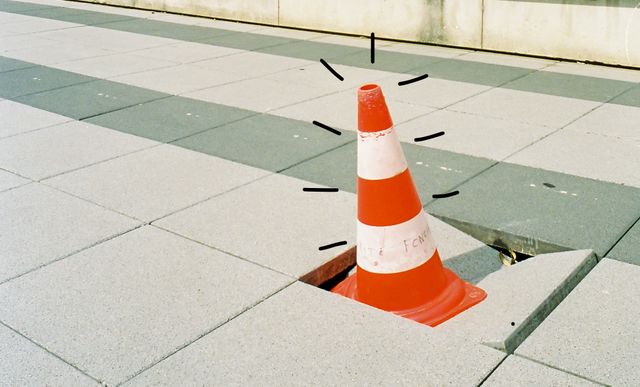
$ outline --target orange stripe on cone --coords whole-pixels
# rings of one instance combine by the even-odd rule
[[[335,287],[332,291],[370,305],[428,325],[435,326],[482,301],[487,296],[483,290],[461,280],[451,271],[444,268],[427,224],[427,220],[401,148],[381,89],[376,85],[363,85],[358,92],[358,221],[357,272]]]

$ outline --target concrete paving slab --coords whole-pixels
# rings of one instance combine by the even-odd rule
[[[361,50],[359,47],[348,46],[314,41],[299,41],[286,44],[267,47],[256,50],[263,53],[277,55],[290,58],[296,58],[310,60],[316,62],[322,58],[333,64],[338,62],[333,59],[355,53]]]
[[[219,20],[208,18],[200,18],[200,21],[196,22],[195,25],[206,26],[204,27],[215,28],[239,32],[243,32],[254,31],[262,27],[259,25],[248,23],[238,22],[230,20]]]
[[[422,201],[423,205],[432,200],[432,195],[450,192],[457,186],[492,165],[494,161],[411,144],[403,143],[403,147],[412,175]],[[354,142],[306,161],[284,171],[283,174],[324,185],[335,187],[351,192],[355,192],[356,186],[356,143]]]
[[[489,86],[431,78],[426,79],[409,85],[399,86],[398,82],[405,81],[414,78],[414,75],[406,74],[394,74],[394,76],[375,82],[381,86],[387,99],[419,105],[443,108],[470,97],[488,90]]]
[[[356,213],[355,196],[347,193],[323,193],[303,192],[303,187],[315,187],[312,183],[280,175],[272,175],[172,215],[153,224],[192,239],[297,278],[309,272],[348,249],[344,246],[320,251],[318,247],[345,240],[352,246],[355,242],[355,227]],[[276,218],[285,220],[274,228],[273,222]]]
[[[502,65],[537,70],[543,69],[558,63],[556,60],[537,58],[515,55],[504,54],[492,52],[480,51],[472,51],[474,52],[464,53],[462,55],[456,56],[456,60],[466,60],[470,61],[496,65]]]
[[[606,102],[622,93],[635,85],[636,83],[571,74],[564,74],[547,71],[538,71],[509,83],[503,86],[505,88],[530,92],[543,93],[543,94],[599,102]]]
[[[99,25],[103,28],[153,36],[162,37],[185,41],[197,41],[218,35],[233,34],[234,31],[222,30],[193,25],[187,25],[157,20],[147,19],[134,19]]]
[[[275,36],[280,37],[293,39],[298,40],[304,40],[318,38],[325,36],[325,34],[318,32],[288,28],[282,28],[267,26],[269,27],[261,27],[251,31],[253,33],[263,35]]]
[[[338,45],[355,47],[367,49],[370,49],[370,36],[351,36],[332,34],[325,34],[318,38],[314,39],[314,42],[320,42]],[[376,42],[376,47],[385,47],[393,43],[392,41],[378,39]],[[363,52],[365,50],[359,50]]]
[[[168,142],[200,132],[210,128],[219,126],[242,119],[255,114],[254,112],[227,106],[213,104],[187,98],[174,96],[167,98],[161,99],[93,117],[86,120],[98,125],[143,137],[163,142]]]
[[[176,141],[175,145],[267,170],[278,172],[340,146],[355,139],[355,133],[346,132],[339,136],[329,132],[308,122],[297,121],[270,115],[257,115],[216,128]]]
[[[264,302],[130,381],[127,386],[190,384],[255,384],[307,384],[311,381],[322,384],[334,384],[477,385],[505,357],[503,353],[483,346],[463,344],[454,347],[446,340],[432,336],[428,327],[391,315],[302,283],[295,283]]]
[[[49,39],[38,36],[35,34],[30,34],[28,35],[21,35],[7,36],[3,37],[2,42],[2,52],[7,51],[28,46],[34,49],[40,47],[47,46],[53,42]]]
[[[636,83],[640,82],[640,72],[635,69],[618,68],[610,66],[599,66],[590,64],[570,62],[558,62],[544,69],[546,71],[564,74],[578,75],[583,76],[609,79]]]
[[[52,15],[47,12],[42,11],[36,16],[41,17],[53,18],[56,20],[64,21],[72,23],[78,23],[84,25],[101,25],[105,23],[109,23],[119,21],[130,20],[134,19],[130,15],[98,12],[76,9],[76,13],[68,13],[57,15]]]
[[[518,152],[505,160],[509,162],[589,178],[640,188],[640,176],[636,171],[640,170],[640,137],[636,141],[631,141],[612,136],[593,133],[588,133],[568,127],[558,131]]]
[[[0,126],[0,138],[6,137],[27,132],[45,127],[50,126],[70,121],[70,118],[48,112],[44,110],[38,109],[9,100],[0,100],[0,121],[3,123]]]
[[[26,184],[31,181],[27,179],[4,170],[0,170],[0,192],[7,190]]]
[[[570,249],[593,249],[599,257],[604,255],[640,215],[640,204],[637,200],[639,189],[547,171],[504,163],[500,163],[460,186],[458,196],[435,201],[427,206],[427,210],[450,223],[480,226],[497,231],[520,251],[529,254],[543,253],[544,242]]]
[[[453,58],[433,63],[411,70],[410,73],[418,75],[428,73],[430,77],[461,82],[473,83],[488,86],[498,86],[523,76],[534,71],[531,69],[527,69],[519,67],[491,64],[465,60],[458,60],[458,58]]]
[[[635,86],[637,87],[632,88],[620,95],[610,101],[610,103],[614,104],[630,106],[635,107],[640,107],[640,86]]]
[[[528,125],[523,123],[466,113],[444,110],[440,110],[406,122],[395,127],[402,142],[414,143],[414,139],[444,130],[445,135],[426,141],[415,143],[416,145],[496,160],[502,160],[517,151],[529,145],[552,132],[552,128],[542,126]]]
[[[116,385],[202,336],[288,284],[292,279],[153,227],[147,226],[125,234],[23,277],[0,286],[0,318],[22,334],[52,351],[94,377],[111,385]],[[61,306],[65,309],[64,317],[59,314]]]
[[[93,78],[82,75],[41,66],[38,66],[29,68],[0,73],[0,96],[8,99],[27,95],[63,87],[91,81]]]
[[[631,142],[640,142],[640,133],[637,129],[637,123],[640,119],[640,108],[637,107],[606,103],[567,126],[567,128],[577,132],[588,134],[595,134],[603,136],[612,137]]]
[[[235,32],[237,33],[226,34],[198,40],[202,43],[210,44],[215,46],[219,46],[249,51],[258,50],[264,48],[297,42],[297,40],[290,38],[270,35],[266,35],[250,32]]]
[[[628,263],[640,265],[640,222],[637,222],[622,238],[614,247],[611,251],[607,253],[607,257]]]
[[[46,5],[42,4],[25,2],[5,1],[0,4],[0,11],[7,12],[21,12],[29,10],[37,9],[52,8],[50,5]]]
[[[640,354],[637,343],[640,339],[640,328],[637,323],[640,318],[640,311],[635,304],[640,296],[640,289],[637,285],[640,274],[640,267],[604,258],[592,271],[530,336],[516,351],[518,355],[538,361],[559,369],[579,375],[600,383],[611,385],[635,385],[640,379],[640,369],[636,366],[640,361]]]
[[[284,117],[311,122],[311,121],[316,120],[337,129],[353,131],[357,130],[357,95],[355,89],[349,89],[343,91],[308,100],[303,102],[279,109],[274,110],[269,113]],[[393,121],[396,125],[433,111],[435,108],[398,101],[388,101],[389,108],[392,116]]]
[[[394,75],[391,73],[382,71],[358,68],[356,67],[333,64],[330,66],[344,78],[342,82],[337,78],[319,62],[307,66],[295,68],[267,75],[266,78],[275,80],[305,84],[324,88],[331,87],[333,91],[359,87],[364,84],[373,82]]]
[[[118,53],[116,54],[70,61],[56,64],[55,67],[61,69],[99,78],[108,78],[160,68],[174,66],[174,62],[165,60],[155,59],[139,56],[128,53]]]
[[[531,124],[548,126],[554,128],[560,128],[572,122],[600,105],[598,102],[516,90],[511,90],[500,88],[496,88],[448,107],[452,110],[499,118]]]
[[[167,97],[167,94],[107,80],[95,80],[80,84],[68,86],[15,98],[19,102],[38,108],[76,119],[84,119],[130,106]]]
[[[75,121],[58,125],[28,133],[0,140],[0,167],[34,180],[39,180],[152,146],[158,144],[157,142],[86,123]]]
[[[35,65],[32,63],[26,62],[2,56],[0,56],[0,73],[2,72],[9,71],[31,67]]]
[[[8,385],[20,386],[35,385],[44,385],[54,387],[62,387],[71,385],[81,387],[90,386],[99,387],[98,383],[71,366],[11,330],[0,324],[0,361],[3,365],[0,369],[0,379]]]
[[[35,64],[48,65],[69,61],[112,54],[112,51],[105,50],[98,48],[66,42],[54,42],[51,44],[34,50],[30,47],[22,48],[5,52],[6,55]]]
[[[244,51],[229,48],[212,46],[213,45],[189,42],[182,42],[177,44],[160,46],[136,51],[135,55],[157,59],[170,60],[179,63],[185,64],[225,56],[242,53]]]
[[[80,24],[66,22],[55,20],[49,20],[33,17],[35,18],[26,18],[21,21],[16,21],[8,25],[4,25],[1,27],[3,31],[11,31],[17,34],[29,34],[33,33],[66,28],[71,28],[81,26]]]
[[[259,112],[266,112],[325,95],[335,91],[330,85],[324,87],[310,86],[303,84],[291,83],[263,78],[253,78],[182,94],[187,97],[225,105],[232,106]]]
[[[555,386],[591,386],[593,387],[601,385],[587,380],[524,358],[517,356],[508,356],[506,360],[496,369],[482,385],[490,387],[508,387],[513,385],[534,387],[542,385]]]
[[[215,72],[190,65],[177,65],[179,66],[168,67],[110,78],[114,81],[171,94],[175,95],[182,94],[219,85],[239,81],[245,77],[237,74],[227,73],[220,71]]]
[[[65,191],[125,214],[146,221],[151,221],[266,175],[268,172],[195,152],[170,145],[165,145],[124,156],[46,180],[46,184],[57,187]]]
[[[315,63],[307,60],[285,57],[257,52],[246,52],[241,54],[211,59],[192,63],[194,65],[212,71],[220,71],[242,75],[246,78],[258,77],[269,74],[294,68],[301,67]]]
[[[362,68],[400,73],[407,72],[412,69],[425,66],[434,63],[445,60],[444,58],[438,57],[432,57],[424,55],[418,55],[406,53],[386,51],[381,49],[375,51],[374,63],[371,63],[371,53],[369,48],[341,57],[334,58],[334,61],[343,65],[357,66]]]
[[[131,219],[39,184],[30,184],[0,193],[0,237],[3,248],[0,252],[0,283],[41,266],[136,227],[139,224]]]
[[[539,255],[489,274],[484,278],[477,282],[478,286],[487,292],[487,299],[467,311],[440,325],[437,329],[441,334],[458,336],[474,342],[483,344],[511,354],[584,277],[596,264],[596,257],[590,249]],[[494,259],[498,263],[497,254]]]

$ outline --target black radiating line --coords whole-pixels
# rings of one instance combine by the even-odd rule
[[[415,143],[416,142],[420,142],[428,140],[439,137],[444,135],[446,133],[443,131],[442,131],[429,135],[421,137],[418,137],[414,138]]]
[[[370,36],[371,46],[371,59],[370,59],[372,64],[376,63],[375,62],[375,34],[372,32]]]
[[[344,77],[342,76],[327,63],[324,59],[320,59],[320,62],[337,78],[341,81],[344,81]]]
[[[423,74],[423,75],[407,80],[398,82],[398,85],[401,86],[407,85],[412,83],[417,82],[424,79],[428,78],[429,75],[427,74]]]
[[[339,192],[339,189],[337,188],[310,188],[307,187],[303,188],[304,193],[305,192]]]
[[[322,246],[318,247],[320,251],[336,247],[344,245],[348,244],[347,243],[347,241],[339,241],[341,242],[337,242]]]
[[[433,193],[432,198],[437,199],[446,198],[458,195],[459,193],[459,191],[457,190],[452,192],[441,194],[434,194]]]
[[[317,126],[333,133],[337,135],[341,135],[341,132],[331,127],[317,121],[312,121],[313,124]]]

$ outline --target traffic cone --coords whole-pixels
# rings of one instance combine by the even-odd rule
[[[375,307],[434,327],[487,298],[483,290],[463,281],[455,274],[443,266],[428,225],[427,218],[418,195],[380,87],[373,84],[367,84],[358,89],[358,182],[357,269],[355,273],[336,286],[331,291]]]

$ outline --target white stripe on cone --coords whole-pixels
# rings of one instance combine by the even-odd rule
[[[357,172],[359,177],[369,180],[380,180],[389,178],[397,175],[403,172],[407,167],[407,163],[398,138],[393,126],[392,128],[377,132],[358,132],[358,153]]]
[[[357,265],[368,271],[376,273],[395,273],[409,270],[421,265],[432,257],[436,249],[435,243],[428,227],[427,217],[422,209],[414,218],[400,224],[389,226],[369,226],[358,221],[357,230],[358,245],[357,250]]]

